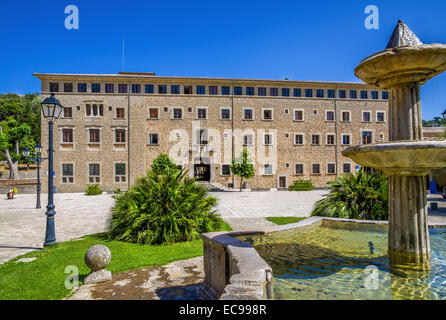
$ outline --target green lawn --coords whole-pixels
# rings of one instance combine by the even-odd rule
[[[202,255],[202,241],[198,240],[168,245],[145,245],[105,240],[99,235],[89,235],[77,240],[63,242],[51,247],[45,248],[40,251],[33,251],[0,265],[0,300],[11,299],[18,299],[33,300],[42,299],[46,300],[61,299],[71,291],[65,288],[64,282],[69,273],[65,274],[65,268],[70,265],[78,266],[80,282],[87,275],[89,271],[84,262],[85,252],[92,246],[96,244],[104,244],[110,249],[112,257],[111,261],[107,269],[113,273],[144,268],[150,266],[164,265],[177,260],[187,259]],[[14,262],[25,257],[37,257],[35,261],[24,263]],[[225,231],[232,231],[228,225],[224,224],[221,229]]]
[[[274,223],[278,225],[284,225],[298,222],[303,220],[307,218],[305,217],[268,217],[267,220]]]

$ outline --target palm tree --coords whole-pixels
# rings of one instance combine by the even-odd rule
[[[372,173],[368,173],[361,167],[356,173],[344,174],[340,176],[334,181],[327,183],[330,191],[324,198],[318,201],[312,213],[315,216],[321,216],[343,218],[367,220],[388,220],[388,183],[387,176],[380,172],[376,171]]]

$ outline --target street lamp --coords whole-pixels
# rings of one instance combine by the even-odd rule
[[[48,119],[49,128],[49,132],[48,161],[49,159],[48,168],[48,202],[46,214],[47,215],[46,234],[44,246],[48,246],[56,244],[55,232],[54,217],[55,213],[54,209],[55,207],[53,201],[53,151],[53,122],[59,118],[63,109],[63,107],[59,101],[55,97],[52,92],[50,97],[45,99],[41,103],[41,107],[44,117]]]
[[[41,157],[42,147],[39,143],[35,145],[34,149],[36,156],[37,157],[29,157],[30,153],[30,150],[26,147],[22,150],[22,154],[28,161],[28,159],[33,161],[33,162],[37,163],[37,198],[36,209],[40,209],[41,207],[40,194],[41,189],[40,176],[40,164],[41,162],[47,159]]]

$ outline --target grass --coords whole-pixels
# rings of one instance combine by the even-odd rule
[[[70,290],[65,288],[64,281],[71,273],[65,273],[65,268],[70,265],[76,266],[79,271],[79,282],[90,272],[84,261],[85,252],[92,246],[96,244],[106,245],[111,251],[112,259],[107,269],[114,273],[140,269],[150,266],[158,266],[167,264],[174,261],[192,258],[203,255],[202,240],[197,240],[167,245],[145,245],[116,241],[105,240],[101,234],[83,236],[79,239],[60,243],[54,246],[38,251],[33,251],[0,265],[0,300],[54,300],[61,299],[70,293]],[[16,263],[17,259],[35,257],[34,261],[26,263],[22,262]],[[232,231],[225,222],[221,229],[223,231]]]
[[[305,217],[268,217],[267,220],[274,223],[278,225],[284,225],[298,222],[303,220],[307,218]]]

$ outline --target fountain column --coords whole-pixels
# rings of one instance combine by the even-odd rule
[[[443,168],[446,164],[446,142],[423,142],[420,96],[420,86],[446,69],[446,44],[423,44],[409,28],[400,20],[394,30],[385,50],[376,53],[364,59],[355,70],[356,76],[369,84],[389,91],[389,143],[350,147],[343,151],[343,155],[352,158],[356,163],[381,170],[389,176],[389,255],[391,267],[398,269],[425,270],[429,268],[430,246],[428,229],[426,191],[426,177],[434,168]]]
[[[422,266],[429,260],[430,250],[430,245],[427,220],[426,181],[425,176],[390,175],[389,180],[389,199],[393,199],[389,204],[389,253],[392,263],[403,265],[407,263]],[[412,140],[422,141],[422,125],[420,95],[420,84],[416,82],[407,84],[399,84],[390,88],[389,111],[389,141]]]

